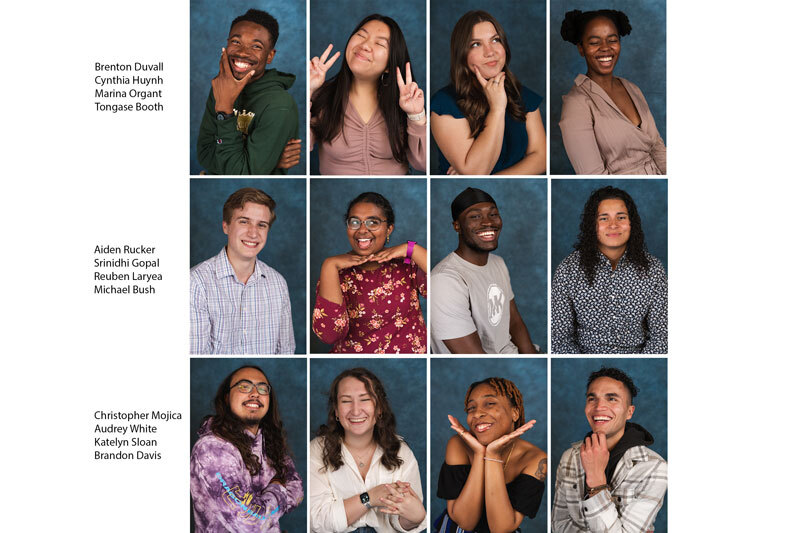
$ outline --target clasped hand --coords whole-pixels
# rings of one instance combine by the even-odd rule
[[[419,523],[425,518],[425,510],[420,498],[413,490],[408,482],[398,481],[391,484],[386,484],[375,487],[370,491],[370,501],[372,504],[373,498],[372,491],[376,491],[375,495],[380,504],[376,505],[380,511],[386,514],[393,514],[405,519],[412,523]]]

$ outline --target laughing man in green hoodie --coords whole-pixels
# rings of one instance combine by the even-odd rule
[[[222,49],[219,74],[212,80],[212,89],[207,102],[198,137],[198,159],[209,174],[242,175],[286,174],[286,170],[299,162],[300,152],[298,113],[297,105],[288,91],[296,76],[265,67],[273,60],[279,32],[278,24],[274,17],[263,11],[250,9],[247,13],[233,20],[226,47]]]

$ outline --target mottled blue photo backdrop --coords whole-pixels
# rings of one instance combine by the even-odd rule
[[[263,370],[275,393],[296,469],[303,481],[304,492],[307,492],[307,470],[306,461],[307,451],[306,428],[308,427],[306,409],[306,360],[302,358],[273,358],[269,359],[257,358],[192,358],[190,369],[190,428],[191,432],[190,449],[198,439],[197,433],[205,416],[215,414],[214,399],[219,385],[226,376],[241,366],[250,365],[258,366]],[[280,519],[281,530],[289,531],[307,531],[305,498],[299,507]],[[194,520],[192,516],[191,531],[195,530]]]
[[[334,379],[345,370],[358,367],[365,367],[378,377],[383,385],[397,422],[397,434],[401,436],[411,449],[419,465],[423,491],[426,491],[427,461],[427,432],[428,420],[426,415],[427,397],[426,385],[427,381],[426,359],[405,359],[388,358],[356,359],[338,357],[327,359],[310,359],[310,434],[313,439],[317,430],[327,419],[327,406],[329,390]],[[427,494],[421,495],[423,503],[427,501]]]
[[[503,223],[503,228],[500,234],[498,248],[493,252],[503,258],[508,268],[517,307],[529,331],[533,343],[539,345],[542,353],[547,351],[547,182],[544,178],[486,178],[480,179],[458,178],[432,178],[430,187],[431,247],[429,258],[431,269],[458,246],[458,234],[453,230],[450,206],[454,198],[467,187],[478,188],[490,194],[496,200]],[[435,299],[435,287],[431,288],[431,297]]]
[[[594,178],[592,179],[552,179],[551,204],[551,267],[553,274],[559,264],[572,252],[579,233],[581,216],[584,205],[593,191],[606,186],[611,186],[624,190],[633,198],[641,219],[648,251],[662,262],[664,268],[668,271],[668,222],[667,218],[668,208],[667,179],[610,179]]]
[[[300,163],[289,170],[289,174],[304,175],[306,166],[305,152],[306,144],[306,82],[308,66],[305,50],[306,36],[305,0],[284,0],[280,2],[233,0],[222,2],[207,0],[190,0],[190,174],[198,174],[203,170],[197,158],[197,137],[211,87],[211,80],[218,75],[221,48],[226,45],[231,22],[251,8],[263,10],[275,17],[279,25],[279,37],[275,47],[276,55],[267,68],[296,75],[296,79],[289,91],[298,106],[300,138],[303,142]]]
[[[585,414],[587,380],[590,374],[604,366],[618,368],[630,376],[639,391],[633,402],[635,410],[631,420],[648,430],[654,436],[654,443],[650,448],[667,460],[667,424],[668,420],[667,405],[667,358],[554,358],[551,362],[551,429],[550,478],[551,494],[554,494],[557,467],[562,455],[573,443],[581,441],[591,430]],[[655,531],[667,531],[667,497],[655,523]]]
[[[535,426],[520,438],[547,452],[548,419],[547,414],[547,360],[543,358],[508,358],[504,359],[464,358],[432,358],[430,362],[431,376],[431,389],[430,393],[431,419],[430,437],[431,447],[431,515],[432,521],[446,510],[446,501],[436,497],[439,472],[444,461],[447,442],[455,433],[450,427],[447,415],[453,415],[466,427],[464,400],[469,385],[489,377],[501,377],[512,381],[522,393],[526,420],[537,420]],[[534,519],[525,518],[520,526],[523,532],[546,532],[548,519],[547,498],[543,497],[541,505]]]
[[[351,248],[344,219],[349,202],[363,192],[377,192],[389,200],[395,215],[395,226],[388,246],[414,241],[424,248],[428,248],[427,229],[426,178],[311,178],[310,195],[311,200],[310,217],[310,288],[311,296],[308,309],[309,317],[314,308],[316,287],[323,261],[329,257],[349,252]],[[333,347],[323,343],[312,332],[311,337],[311,353],[328,353]],[[421,309],[427,325],[426,299],[420,298]],[[432,264],[429,251],[429,269]]]
[[[306,182],[305,178],[195,178],[190,180],[190,267],[217,255],[228,242],[222,228],[222,209],[225,202],[232,193],[244,187],[254,187],[262,190],[271,196],[276,203],[276,220],[270,228],[267,241],[258,258],[277,271],[286,279],[292,308],[292,319],[296,345],[296,353],[306,353],[305,315],[306,295],[305,256],[306,246]]]
[[[571,175],[575,173],[565,151],[559,124],[562,107],[562,97],[568,93],[576,76],[587,72],[586,62],[580,55],[576,46],[562,39],[560,29],[565,13],[575,9],[586,11],[601,9],[613,9],[622,11],[628,16],[632,29],[630,34],[621,38],[621,49],[619,58],[614,70],[614,75],[631,81],[641,89],[663,140],[668,146],[666,107],[666,6],[664,0],[551,0],[550,5],[550,77],[551,104],[550,108],[551,144],[550,172],[554,175]]]
[[[326,75],[327,81],[338,73],[344,60],[344,52],[351,34],[359,22],[369,15],[377,13],[394,19],[402,31],[406,42],[415,81],[425,93],[426,112],[429,108],[429,96],[427,91],[426,52],[426,0],[404,0],[400,2],[393,0],[310,0],[310,57],[320,56],[329,44],[333,44],[332,56],[337,50],[342,53]],[[319,174],[318,156],[316,150],[311,155],[311,174]],[[391,82],[396,84],[396,78],[392,73]]]
[[[511,52],[509,67],[522,84],[543,98],[540,107],[543,122],[547,130],[546,71],[546,3],[542,0],[529,0],[524,2],[513,0],[496,1],[489,3],[483,0],[430,0],[430,39],[431,95],[450,84],[450,37],[456,23],[466,12],[473,10],[484,10],[491,14],[502,26],[507,36]],[[432,175],[446,173],[447,169],[438,169],[439,151],[431,134],[430,167]]]

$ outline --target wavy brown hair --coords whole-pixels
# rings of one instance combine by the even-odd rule
[[[330,467],[335,471],[344,464],[341,449],[344,436],[344,429],[338,420],[335,411],[338,399],[338,385],[344,378],[351,377],[357,379],[362,382],[375,403],[377,418],[373,431],[373,439],[383,450],[381,462],[387,469],[394,470],[400,467],[404,461],[398,455],[402,440],[396,435],[396,419],[390,407],[384,387],[376,375],[366,368],[360,367],[343,371],[332,382],[329,392],[327,422],[319,427],[316,435],[323,438],[323,470]]]
[[[451,35],[450,48],[450,78],[456,94],[456,102],[459,109],[467,119],[470,129],[470,137],[477,137],[484,128],[485,119],[489,111],[489,103],[477,78],[467,65],[467,58],[473,27],[480,22],[490,22],[494,27],[506,52],[505,64],[503,70],[506,76],[504,84],[507,97],[507,111],[515,120],[523,122],[527,119],[521,95],[522,85],[509,68],[511,57],[511,50],[504,30],[494,17],[485,11],[473,10],[463,15],[456,24]]]
[[[233,371],[221,382],[214,400],[216,415],[205,419],[211,418],[210,429],[217,436],[233,444],[238,450],[250,474],[254,476],[260,472],[263,466],[257,456],[252,453],[253,438],[245,430],[245,424],[237,417],[233,413],[230,407],[229,396],[232,378],[240,369],[249,368],[257,370],[267,377],[266,373],[259,366],[245,365]],[[290,454],[286,433],[280,416],[275,388],[274,384],[267,378],[271,388],[269,395],[269,408],[267,413],[258,424],[262,435],[262,451],[276,471],[275,479],[283,483],[287,481],[288,469],[286,463],[286,459]]]
[[[521,427],[525,422],[524,404],[522,394],[513,382],[507,379],[498,377],[491,377],[480,381],[472,383],[469,387],[466,393],[464,403],[466,411],[469,401],[470,395],[475,388],[480,385],[485,384],[491,387],[498,395],[506,397],[509,401],[512,408],[516,408],[519,412],[519,416],[513,425],[513,430]]]

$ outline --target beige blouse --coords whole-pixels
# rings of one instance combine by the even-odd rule
[[[658,131],[647,103],[640,89],[634,84],[622,78],[618,78],[623,84],[637,109],[642,122],[639,127],[633,124],[602,88],[584,74],[577,76],[569,93],[563,97],[562,115],[559,124],[567,153],[576,174],[666,174],[666,147]]]
[[[403,175],[408,173],[408,166],[395,160],[392,153],[386,124],[382,113],[377,109],[366,124],[352,105],[348,102],[345,113],[342,132],[330,143],[320,143],[319,148],[319,159],[320,175]],[[406,155],[410,164],[416,169],[425,172],[427,157],[427,147],[426,124],[421,124],[408,120],[407,132],[408,136],[408,149]],[[312,134],[311,149],[315,142]]]

